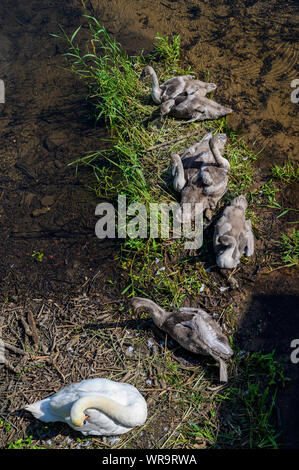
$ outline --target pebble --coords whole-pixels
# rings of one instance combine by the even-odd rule
[[[64,166],[63,163],[62,164],[59,160],[55,160],[54,163],[57,168],[60,168]]]
[[[41,204],[44,206],[50,206],[54,204],[55,200],[55,198],[53,196],[47,195],[45,196],[41,199]]]
[[[40,209],[37,209],[33,210],[32,215],[33,217],[37,217],[46,213],[50,210],[50,207],[44,207]]]
[[[66,135],[64,131],[60,130],[56,130],[48,135],[44,140],[43,144],[46,149],[50,151],[54,151],[55,150],[65,142],[68,140]]]

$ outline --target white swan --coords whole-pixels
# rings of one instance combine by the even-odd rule
[[[147,405],[145,400],[136,388],[129,384],[117,382],[102,378],[94,378],[85,380],[71,385],[63,389],[51,396],[24,407],[26,410],[31,412],[33,416],[45,422],[64,422],[74,429],[81,432],[84,435],[117,435],[125,433],[130,430],[135,426],[140,426],[145,423],[147,416]]]

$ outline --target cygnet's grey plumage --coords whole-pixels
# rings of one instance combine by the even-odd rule
[[[215,320],[206,312],[202,309],[198,308],[182,308],[177,311],[167,311],[162,308],[151,300],[138,297],[134,297],[131,302],[135,311],[139,311],[143,309],[149,311],[156,326],[167,333],[183,347],[189,351],[196,354],[210,355],[220,364],[220,381],[227,382],[227,367],[225,362],[233,353],[228,340]]]
[[[196,91],[192,94],[187,95],[181,94],[174,98],[166,100],[161,104],[160,111],[161,118],[169,114],[169,115],[179,119],[188,119],[188,122],[201,121],[213,119],[217,119],[233,112],[233,110],[203,96],[200,91]]]
[[[250,220],[246,220],[245,213],[247,206],[247,201],[244,196],[236,197],[229,206],[225,208],[222,215],[215,225],[214,234],[214,248],[216,255],[216,262],[219,267],[223,269],[233,269],[239,264],[241,256],[244,254],[248,257],[253,255],[254,251],[254,237]]]
[[[146,66],[143,70],[140,76],[140,80],[144,78],[145,76],[150,75],[152,82],[152,86],[151,95],[153,100],[156,104],[160,104],[165,101],[175,98],[181,94],[188,95],[197,92],[200,96],[204,96],[208,93],[212,92],[218,87],[213,83],[207,83],[196,79],[193,75],[178,76],[170,79],[159,85],[158,79],[155,70],[150,66]]]
[[[196,208],[202,209],[196,204],[201,203],[204,214],[209,221],[212,211],[216,206],[218,202],[226,191],[230,168],[228,160],[223,157],[221,153],[225,146],[227,139],[226,134],[213,135],[209,132],[203,138],[180,155],[176,154],[171,156],[173,183],[174,189],[181,193],[181,207],[184,213],[183,216],[185,221],[196,218]],[[178,212],[176,217],[182,221],[182,214]],[[191,203],[191,208],[189,212],[186,203]]]

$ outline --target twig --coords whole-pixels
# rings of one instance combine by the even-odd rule
[[[38,348],[39,342],[39,338],[35,320],[33,314],[31,310],[28,313],[28,321],[32,335],[33,340],[35,344],[35,347]]]
[[[20,372],[12,366],[12,365],[7,359],[3,358],[1,361],[0,365],[2,364],[8,368],[6,369],[8,369],[13,372],[16,373]]]
[[[278,270],[291,267],[296,266],[296,264],[292,263],[291,264],[280,266],[276,268],[270,268],[270,270],[268,271],[263,271],[261,270],[260,274],[269,274],[277,270]]]
[[[24,355],[24,356],[28,354],[22,349],[16,347],[4,341],[3,342],[4,348],[9,350],[17,354]]]
[[[21,314],[20,319],[20,320],[24,328],[25,332],[25,333],[28,337],[32,337],[33,336],[30,328],[23,316]]]

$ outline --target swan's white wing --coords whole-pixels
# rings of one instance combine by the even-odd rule
[[[138,416],[141,425],[146,420],[147,412],[147,406],[145,400],[136,388],[129,384],[116,382],[106,379],[89,379],[71,385],[49,397],[26,407],[34,416],[43,421],[64,421],[75,430],[79,431],[85,435],[112,435],[125,433],[132,428],[120,424],[102,411],[92,408],[86,410],[89,416],[81,427],[77,427],[72,424],[70,418],[70,414],[71,408],[74,402],[81,397],[90,394],[96,394],[103,395],[112,399],[123,405],[132,406],[132,409]]]
[[[96,379],[88,379],[71,385],[58,392],[51,397],[51,406],[54,410],[59,411],[64,414],[69,412],[73,403],[79,398],[88,394],[93,394],[97,393],[111,398],[121,404],[126,405],[130,404],[132,402],[136,401],[137,397],[141,396],[136,388],[129,384],[116,382],[106,379],[94,378]]]

